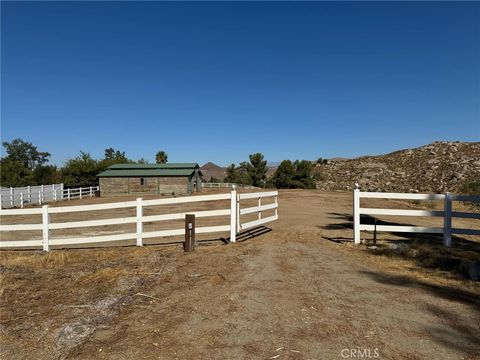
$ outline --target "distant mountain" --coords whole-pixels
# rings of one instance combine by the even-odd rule
[[[203,176],[202,176],[205,181],[210,181],[212,177],[220,181],[224,181],[223,180],[226,176],[226,168],[218,166],[212,162],[209,162],[200,167],[200,171],[202,172]]]
[[[438,141],[421,147],[396,151],[388,154],[376,156],[365,156],[352,159],[344,159],[336,158],[328,160],[326,164],[317,164],[315,170],[318,179],[316,188],[324,190],[349,190],[353,188],[354,184],[358,183],[361,190],[367,191],[420,192],[456,192],[466,179],[480,178],[480,142],[452,142]]]

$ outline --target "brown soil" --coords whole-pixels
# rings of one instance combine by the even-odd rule
[[[382,359],[476,359],[480,351],[480,287],[478,283],[466,280],[452,267],[443,267],[417,256],[401,256],[352,245],[349,215],[351,211],[351,194],[310,191],[283,191],[280,195],[280,220],[269,225],[272,230],[259,236],[245,236],[241,243],[226,245],[219,241],[206,243],[187,255],[179,245],[65,250],[43,253],[39,251],[2,251],[0,255],[1,271],[0,358],[5,359],[268,359],[333,359],[354,358],[351,351]],[[416,253],[432,249],[450,259],[462,257],[479,259],[478,237],[455,238],[453,250],[442,250],[439,238],[399,238],[384,233],[379,238],[379,247],[389,241],[408,242]],[[427,224],[431,219],[407,220],[409,224]],[[463,226],[476,226],[474,220],[464,220]],[[417,204],[395,202],[400,206],[413,207]],[[106,199],[86,199],[81,202],[98,202]]]

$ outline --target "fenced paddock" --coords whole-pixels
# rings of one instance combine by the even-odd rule
[[[230,242],[235,242],[237,232],[278,219],[278,192],[264,192],[239,194],[234,190],[229,193],[146,200],[141,198],[135,200],[100,204],[56,207],[45,205],[39,208],[1,210],[0,241],[0,249],[42,249],[47,252],[52,248],[127,245],[143,246],[149,244],[183,242],[181,238],[185,233],[184,222],[186,214],[194,214],[197,220],[196,234],[224,233]],[[261,216],[265,213],[274,212],[268,216]]]
[[[452,211],[452,203],[455,201],[461,202],[480,203],[480,196],[474,196],[456,195],[448,193],[440,194],[387,193],[375,192],[362,192],[356,188],[353,193],[353,217],[354,239],[355,244],[361,243],[360,234],[361,231],[389,232],[408,233],[420,233],[443,234],[443,241],[445,246],[451,246],[452,238],[452,234],[471,235],[480,235],[480,229],[475,229],[457,228],[452,226],[452,219],[456,218],[473,219],[480,220],[480,213],[457,211]],[[361,199],[393,199],[423,201],[443,201],[443,210],[439,211],[435,210],[399,209],[371,208],[361,208]],[[438,217],[443,219],[443,226],[439,227],[412,226],[398,225],[387,225],[365,224],[361,224],[361,215],[394,216],[421,217]]]
[[[0,195],[1,200],[0,203],[2,208],[23,207],[30,204],[41,205],[48,202],[77,199],[81,199],[84,197],[93,197],[98,190],[99,192],[99,187],[95,186],[72,188],[65,189],[63,183],[61,184],[44,185],[34,186],[1,188]]]
[[[262,188],[255,187],[250,185],[246,185],[231,183],[221,183],[203,182],[202,184],[202,188],[211,188],[215,189],[224,188],[228,188],[233,189],[231,188],[246,189],[255,189],[259,190]]]

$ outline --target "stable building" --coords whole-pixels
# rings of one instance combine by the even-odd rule
[[[195,163],[177,163],[155,164],[115,164],[109,167],[104,171],[97,175],[99,179],[100,193],[102,196],[107,195],[133,195],[150,194],[173,195],[181,195],[190,194],[201,190],[201,173],[199,169],[199,165]]]

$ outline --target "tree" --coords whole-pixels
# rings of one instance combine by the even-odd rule
[[[31,170],[49,161],[50,153],[46,152],[39,152],[36,147],[30,142],[23,141],[22,139],[16,138],[11,143],[7,142],[2,143],[5,149],[7,154],[6,158],[11,159],[9,160],[17,161],[23,164],[23,166]]]
[[[289,160],[284,160],[279,166],[276,171],[272,179],[273,184],[278,188],[299,188],[308,189],[315,188],[315,183],[314,179],[312,175],[313,164],[309,161],[305,160],[297,160],[293,163]]]
[[[149,164],[149,161],[143,158],[141,158],[136,162],[139,164]]]
[[[91,157],[89,153],[81,151],[79,156],[73,159],[68,160],[65,165],[62,169],[63,181],[67,186],[90,186],[97,183],[97,179],[96,175],[100,172],[99,169],[98,162]]]
[[[164,164],[168,162],[168,155],[163,151],[158,151],[156,154],[156,163],[159,164]]]
[[[56,166],[52,165],[48,165],[46,166],[38,166],[31,172],[29,184],[39,185],[46,184],[52,184],[60,182],[60,175]]]
[[[236,179],[236,175],[235,168],[236,170],[235,164],[231,164],[226,170],[226,177],[224,178],[224,182],[231,183],[235,183]]]
[[[7,187],[15,187],[28,185],[28,181],[31,170],[26,167],[21,161],[14,160],[9,158],[4,158],[0,160],[0,181],[2,186]]]
[[[7,156],[0,160],[0,170],[1,174],[0,178],[2,186],[13,187],[32,185],[48,184],[52,182],[46,182],[50,177],[45,177],[46,172],[52,172],[49,168],[43,170],[43,164],[47,162],[50,155],[48,152],[40,152],[32,143],[24,141],[21,139],[15,139],[11,142],[3,142],[2,145],[4,146]],[[56,168],[53,172],[56,173]]]
[[[293,163],[289,160],[283,160],[280,164],[276,170],[272,180],[277,188],[293,188],[294,186],[295,167]]]
[[[261,153],[250,154],[249,157],[250,163],[246,163],[245,165],[251,185],[258,187],[262,187],[265,185],[266,179],[267,167],[266,169],[267,162],[264,157]]]
[[[119,151],[112,148],[107,148],[104,152],[104,159],[98,161],[97,166],[99,172],[106,170],[108,167],[114,164],[119,164],[132,163],[133,161],[127,158],[124,152]]]

